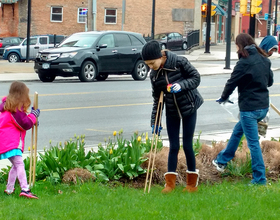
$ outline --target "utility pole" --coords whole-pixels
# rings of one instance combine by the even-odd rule
[[[27,24],[27,44],[26,57],[26,61],[28,64],[29,60],[30,44],[30,35],[31,19],[31,0],[28,0],[28,9]]]
[[[278,0],[275,0],[275,14],[274,29],[274,36],[278,35],[277,34],[277,14],[278,4]]]
[[[272,0],[269,0],[269,10],[268,14],[267,27],[267,35],[270,35],[271,21],[272,17],[271,19],[271,14]]]
[[[123,32],[123,28],[125,21],[126,6],[126,0],[123,0],[122,3],[122,25],[121,29]]]
[[[232,9],[232,0],[228,0],[227,20],[226,31],[226,51],[225,68],[223,69],[230,69],[230,61],[231,45],[231,25]]]
[[[154,33],[155,19],[155,6],[156,2],[157,1],[153,0],[152,7],[152,17],[151,32],[151,39],[154,39]]]
[[[88,0],[88,4],[87,19],[87,31],[93,31],[93,0]]]
[[[255,38],[255,34],[256,18],[255,14],[252,14],[252,0],[250,3],[250,19],[249,30],[249,34],[254,38]]]
[[[205,52],[203,53],[210,53],[210,40],[211,24],[211,10],[212,0],[207,0],[207,4],[206,21],[206,37],[205,48]]]

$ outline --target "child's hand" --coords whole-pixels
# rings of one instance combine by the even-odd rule
[[[31,114],[33,114],[37,119],[39,117],[40,113],[40,109],[33,110],[35,109],[32,107]]]

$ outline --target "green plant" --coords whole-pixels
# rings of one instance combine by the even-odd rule
[[[243,142],[246,138],[244,134],[243,134],[239,143],[238,148],[240,151],[242,150],[243,146]]]
[[[247,175],[248,174],[252,173],[251,158],[249,153],[246,153],[246,159],[244,162],[240,159],[236,158],[237,159],[232,160],[227,164],[227,168],[223,174],[224,175],[240,177],[243,177]]]
[[[146,134],[142,134],[143,138],[145,138],[145,142],[141,142],[142,146],[145,147],[145,153],[146,153],[150,152],[151,148],[152,141],[152,137],[151,140],[148,136],[148,131]],[[158,153],[163,147],[163,143],[160,135],[158,138],[157,144],[156,148]],[[156,141],[154,137],[154,143],[155,145],[155,141]],[[155,147],[154,145],[153,147]]]
[[[81,168],[85,168],[89,166],[93,166],[95,159],[92,155],[93,155],[90,150],[86,155],[85,150],[84,135],[76,137],[75,140],[70,139],[70,140],[65,142],[63,147],[61,143],[60,143],[55,146],[51,146],[50,149],[44,151],[44,153],[39,153],[39,160],[37,164],[36,171],[36,176],[38,180],[46,178],[54,183],[60,182],[63,176],[66,171],[77,167]],[[29,165],[29,157],[24,164]]]
[[[278,140],[273,137],[271,137],[271,141],[275,141],[280,142],[280,138],[278,138]]]
[[[114,137],[114,142],[110,137],[106,143],[105,141],[105,146],[100,145],[97,152],[95,154],[95,158],[97,159],[97,163],[103,165],[102,172],[111,180],[117,180],[123,177],[128,177],[132,179],[145,172],[146,171],[139,166],[147,159],[142,158],[147,149],[147,146],[141,142],[141,136],[138,136],[138,132],[135,132],[130,141],[125,141],[120,132],[117,136],[117,142]]]
[[[200,150],[201,150],[202,144],[200,141],[200,137],[202,132],[200,130],[198,137],[194,143],[193,144],[193,148],[195,155],[195,156],[199,154]]]

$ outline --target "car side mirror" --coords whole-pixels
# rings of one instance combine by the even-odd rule
[[[96,46],[97,49],[106,48],[107,48],[107,44],[103,44]]]

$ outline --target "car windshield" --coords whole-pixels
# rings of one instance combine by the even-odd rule
[[[156,40],[159,40],[166,39],[167,36],[164,32],[163,34],[158,34],[154,36],[155,41]]]
[[[91,35],[85,34],[87,35],[73,35],[64,40],[58,47],[77,47],[88,48],[92,47],[93,44],[100,35]]]

